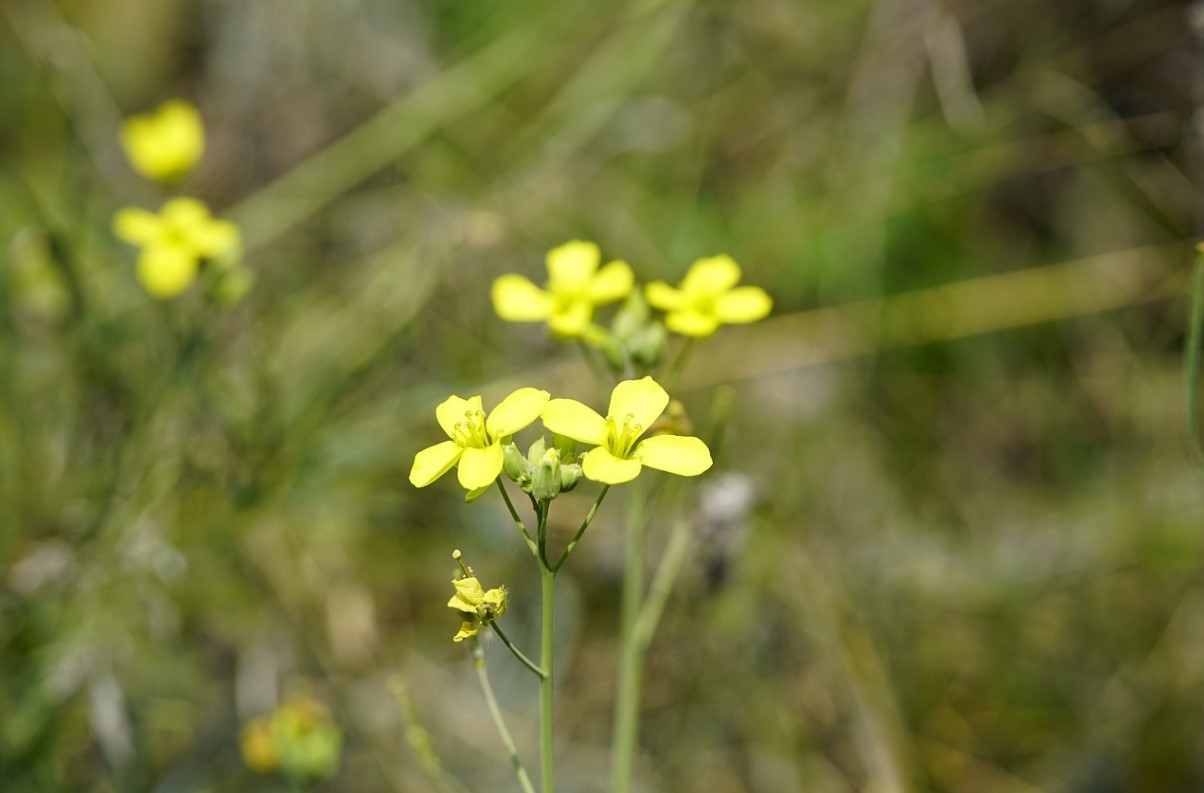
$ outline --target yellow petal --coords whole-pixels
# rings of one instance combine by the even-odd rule
[[[593,304],[585,300],[575,300],[560,303],[554,308],[548,319],[548,325],[553,332],[562,336],[575,337],[582,335],[589,329],[593,311]]]
[[[116,236],[125,241],[135,245],[147,245],[156,242],[162,234],[163,224],[160,218],[153,213],[139,208],[128,207],[120,210],[113,217],[113,229]]]
[[[165,221],[177,229],[191,232],[192,228],[209,220],[211,216],[209,209],[204,203],[197,199],[185,196],[180,196],[168,200],[161,209],[161,215]]]
[[[741,272],[736,262],[727,254],[699,259],[692,265],[682,282],[681,289],[690,295],[714,296],[729,290],[740,280]]]
[[[640,461],[635,459],[624,459],[617,457],[604,447],[596,447],[587,453],[582,459],[582,471],[586,477],[592,480],[612,485],[625,483],[635,478],[640,472],[642,465]]]
[[[462,622],[460,629],[453,638],[453,641],[459,643],[465,639],[477,635],[478,631],[478,627],[476,623],[467,620]]]
[[[645,285],[645,295],[649,305],[663,311],[672,311],[681,309],[689,303],[687,296],[682,292],[662,281],[657,281]]]
[[[459,459],[463,449],[452,441],[446,441],[423,449],[416,454],[408,480],[416,487],[424,487],[436,480],[453,467]]]
[[[546,256],[546,264],[549,275],[549,290],[557,294],[566,293],[575,294],[585,290],[598,267],[601,252],[595,243],[583,241],[571,241],[549,251]]]
[[[764,290],[754,286],[738,287],[717,298],[714,305],[715,318],[724,323],[733,324],[754,322],[768,315],[772,307],[772,300]]]
[[[596,445],[606,444],[608,434],[605,419],[592,409],[576,400],[559,398],[550,400],[543,408],[541,415],[545,427],[551,432],[571,438],[579,442]]]
[[[630,266],[625,261],[612,261],[601,268],[588,284],[587,295],[589,300],[597,304],[608,303],[624,298],[630,293],[634,285],[634,274]]]
[[[491,438],[498,439],[512,434],[528,426],[536,420],[549,399],[549,392],[529,387],[518,389],[505,398],[489,415],[486,421],[486,428]]]
[[[144,249],[137,262],[137,275],[146,291],[152,296],[159,299],[168,299],[176,297],[187,289],[195,280],[198,269],[198,259],[190,252],[177,246],[153,245]]]
[[[667,328],[672,331],[686,336],[699,337],[709,336],[715,332],[719,324],[717,319],[710,314],[692,310],[684,310],[670,313],[665,317],[665,323]]]
[[[436,407],[436,417],[440,426],[449,438],[454,438],[456,425],[467,420],[469,414],[473,414],[483,411],[481,396],[477,395],[467,399],[453,395]]]
[[[551,313],[555,303],[554,298],[549,294],[524,277],[512,274],[502,276],[494,281],[491,292],[492,303],[498,316],[507,321],[545,321]]]
[[[696,476],[709,469],[712,464],[712,459],[708,448],[705,443],[696,437],[686,436],[661,435],[647,438],[639,442],[633,453],[633,457],[649,467],[683,476]]]
[[[465,489],[471,491],[491,485],[501,472],[503,467],[503,451],[500,443],[494,443],[484,448],[469,447],[464,449],[458,464],[458,480]]]
[[[650,377],[647,376],[639,380],[628,380],[618,383],[612,392],[609,408],[608,417],[620,422],[629,414],[633,417],[633,421],[645,428],[651,425],[663,412],[669,401],[669,396],[663,388]]]
[[[122,130],[122,144],[135,171],[150,179],[164,181],[173,181],[187,175],[198,162],[204,151],[204,133],[200,115],[192,105],[176,99],[162,104],[154,113],[134,116],[126,121]]]
[[[192,227],[189,234],[191,243],[198,254],[203,257],[209,258],[220,257],[232,252],[239,247],[241,239],[240,231],[236,225],[228,221],[220,220],[208,220]]]
[[[476,614],[477,608],[482,604],[486,593],[476,577],[464,577],[466,578],[454,579],[452,582],[456,592],[448,602],[447,606],[467,613]]]

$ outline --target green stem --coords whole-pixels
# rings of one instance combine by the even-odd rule
[[[684,344],[679,351],[676,357],[668,367],[660,379],[662,386],[667,389],[671,388],[684,368],[694,347],[694,338],[687,338]]]
[[[478,642],[474,637],[472,647],[472,654],[478,678],[496,728],[503,744],[508,753],[519,783],[525,793],[535,793],[530,779],[520,760],[515,744],[506,726],[491,685],[487,675],[485,658]]]
[[[596,500],[586,516],[581,526],[567,546],[557,561],[551,568],[553,572],[558,572],[572,552],[597,513],[599,507],[609,490],[610,485],[604,485],[601,490]]]
[[[1198,397],[1200,374],[1202,338],[1204,334],[1204,243],[1200,243],[1197,247],[1192,293],[1192,299],[1185,356],[1185,427],[1189,451],[1199,464],[1204,465],[1204,447],[1201,440],[1199,422],[1199,401]]]
[[[541,664],[547,675],[541,678],[540,693],[541,793],[554,793],[553,726],[553,601],[555,572],[541,561],[542,620],[541,633]]]
[[[639,614],[634,631],[633,641],[642,660],[650,644],[688,549],[690,536],[689,523],[683,520],[677,522],[673,530],[649,588],[648,595]]]
[[[641,656],[637,642],[636,629],[641,608],[644,578],[644,542],[643,493],[636,480],[629,491],[626,552],[621,617],[621,651],[618,687],[614,720],[614,737],[612,761],[612,790],[616,793],[630,793],[638,738],[638,718],[641,684]]]
[[[514,645],[502,630],[495,620],[489,624],[495,633],[496,633],[503,643],[522,664],[542,679],[547,677],[548,673],[544,669],[537,665],[532,661]]]
[[[495,480],[515,524],[519,529],[532,554],[538,557],[539,553],[537,544],[531,537],[523,522],[519,516],[500,477]]]

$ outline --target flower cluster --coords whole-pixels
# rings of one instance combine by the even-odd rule
[[[450,439],[422,450],[415,457],[409,479],[416,487],[426,486],[457,465],[460,484],[472,493],[492,485],[506,467],[507,447],[513,445],[509,437],[540,418],[551,433],[594,447],[581,456],[581,471],[587,479],[610,485],[632,481],[645,466],[683,476],[697,476],[712,466],[708,446],[697,437],[659,434],[641,439],[669,405],[669,394],[648,375],[642,379],[622,381],[614,387],[606,417],[573,399],[549,399],[548,392],[532,388],[518,389],[485,417],[480,395],[467,399],[452,395],[436,408],[436,419]],[[526,468],[515,462],[507,473],[522,485],[522,475],[533,488],[543,462],[556,469],[556,493],[563,489],[562,467],[574,464],[558,449],[540,447],[537,463],[528,456]]]
[[[141,248],[136,269],[138,280],[152,297],[164,300],[179,296],[196,281],[203,261],[213,262],[212,295],[221,302],[232,303],[241,299],[252,285],[252,274],[238,263],[241,237],[238,227],[228,221],[214,219],[206,205],[196,198],[180,196],[168,200],[157,214],[144,209],[129,207],[119,210],[113,218],[113,231],[119,239]],[[199,113],[190,103],[171,99],[153,112],[128,118],[121,131],[121,142],[133,169],[147,179],[169,185],[175,184],[188,176],[199,162],[205,147],[204,131]]]
[[[624,261],[612,261],[599,269],[601,258],[597,245],[591,242],[573,241],[552,249],[546,257],[548,280],[543,289],[521,275],[502,275],[494,282],[491,295],[495,310],[502,319],[521,322],[546,322],[553,333],[559,337],[579,338],[596,346],[604,346],[611,336],[593,322],[595,308],[632,296],[635,282],[631,267]],[[688,337],[710,336],[723,324],[742,324],[756,321],[768,315],[773,302],[765,291],[756,286],[737,286],[742,274],[739,266],[730,256],[720,255],[696,260],[677,288],[659,280],[648,284],[642,293],[648,304],[665,313],[664,325],[670,330]],[[617,318],[615,333],[622,322]]]

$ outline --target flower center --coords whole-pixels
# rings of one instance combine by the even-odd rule
[[[627,458],[645,428],[635,421],[634,413],[629,412],[620,418],[607,417],[606,422],[608,436],[607,445],[612,454],[621,458]]]
[[[452,439],[461,447],[485,448],[492,445],[485,426],[485,413],[479,410],[465,410],[465,420],[455,424]]]

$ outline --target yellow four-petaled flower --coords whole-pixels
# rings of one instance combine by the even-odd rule
[[[712,462],[709,450],[702,440],[691,436],[657,435],[639,440],[667,406],[670,398],[663,388],[650,377],[620,382],[613,390],[607,416],[603,417],[582,403],[569,399],[549,400],[542,413],[543,424],[551,431],[594,447],[582,457],[582,471],[587,478],[608,484],[620,484],[634,479],[645,466],[684,476],[695,476],[711,468]]]
[[[598,246],[592,242],[571,241],[548,252],[546,262],[549,277],[545,289],[541,289],[525,277],[511,274],[500,277],[493,284],[491,295],[495,310],[501,318],[510,321],[546,322],[554,333],[570,337],[580,336],[589,328],[595,307],[622,299],[630,293],[634,284],[634,274],[626,262],[615,260],[599,268],[601,258]]]
[[[450,439],[422,450],[415,457],[408,480],[417,487],[425,487],[456,466],[460,484],[471,492],[491,485],[503,469],[503,455],[502,440],[534,422],[549,399],[548,392],[533,388],[521,388],[507,396],[487,417],[484,412],[480,395],[465,399],[453,395],[436,408],[436,420]]]
[[[137,261],[137,274],[146,291],[156,298],[169,299],[185,291],[195,280],[201,258],[214,259],[234,253],[240,245],[240,232],[233,223],[212,218],[205,204],[193,198],[177,197],[166,202],[158,215],[136,207],[118,210],[113,220],[114,232],[120,238],[143,249]]]
[[[670,330],[687,336],[700,337],[711,335],[722,324],[738,324],[754,322],[767,316],[772,307],[772,300],[764,290],[754,286],[737,287],[741,274],[740,268],[730,256],[721,255],[696,260],[677,289],[660,280],[649,284],[644,288],[649,305],[666,312],[665,323]]]
[[[204,133],[200,115],[194,106],[182,100],[169,100],[150,113],[135,115],[125,120],[121,132],[122,145],[133,168],[145,178],[168,183],[180,180],[191,172],[204,152]]]

